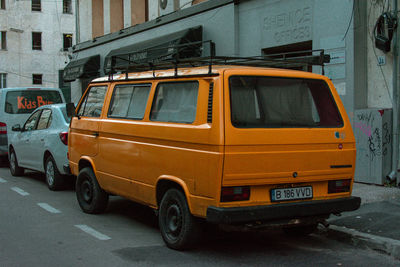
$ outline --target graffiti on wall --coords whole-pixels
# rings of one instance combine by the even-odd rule
[[[359,149],[359,152],[363,153],[365,157],[367,157],[372,161],[378,157],[385,156],[387,155],[390,148],[391,140],[391,131],[390,127],[387,122],[382,124],[382,128],[378,127],[374,117],[372,112],[377,112],[375,111],[367,111],[363,113],[357,114],[356,122],[354,124],[355,128],[360,130],[367,139],[367,149]]]

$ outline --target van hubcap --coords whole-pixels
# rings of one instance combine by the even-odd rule
[[[176,239],[179,235],[181,231],[182,225],[182,216],[181,211],[178,205],[177,204],[173,204],[168,207],[166,217],[166,222],[167,230],[166,232],[169,237],[173,239]]]
[[[51,185],[54,183],[54,167],[52,162],[50,160],[47,165],[46,172],[46,176],[48,184]]]
[[[92,187],[90,182],[86,180],[82,184],[82,195],[85,202],[90,203],[92,199],[93,195]]]

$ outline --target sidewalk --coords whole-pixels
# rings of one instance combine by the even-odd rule
[[[364,247],[383,252],[400,260],[400,188],[396,187],[388,187],[358,183],[354,183],[353,190],[353,195],[361,197],[361,208],[355,211],[343,213],[341,217],[332,216],[328,221],[331,224],[327,231],[321,230],[321,233],[325,233],[328,237],[347,242],[360,247]]]

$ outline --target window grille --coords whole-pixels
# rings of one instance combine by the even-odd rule
[[[63,34],[63,49],[64,51],[68,51],[68,48],[72,47],[72,34]]]
[[[41,33],[42,32],[32,32],[32,49],[35,50],[42,50]]]
[[[1,31],[0,34],[0,50],[6,50],[7,48],[7,44],[6,33],[5,31]]]
[[[72,14],[72,7],[71,0],[63,0],[63,13],[66,14]]]
[[[41,11],[41,0],[32,0],[32,11]]]
[[[42,74],[33,74],[32,76],[33,80],[32,83],[35,84],[42,84]]]
[[[6,88],[7,86],[7,73],[0,73],[0,88]]]

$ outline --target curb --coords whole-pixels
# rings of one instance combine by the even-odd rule
[[[349,228],[332,225],[330,225],[328,229],[324,230],[326,231],[325,235],[329,238],[331,238],[341,242],[345,242],[355,246],[363,248],[367,248],[384,253],[388,255],[392,256],[397,259],[400,259],[400,241],[393,239],[374,235],[357,231]]]

